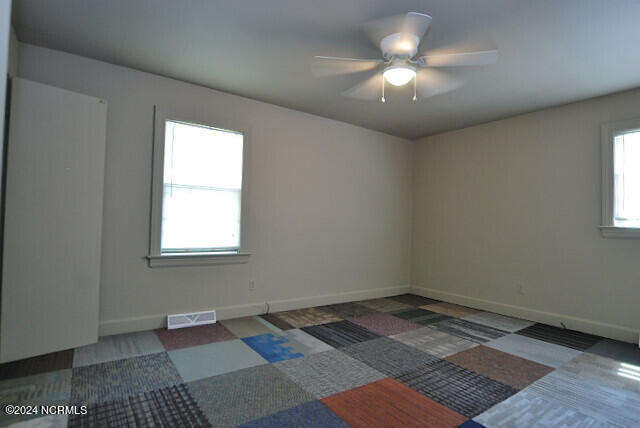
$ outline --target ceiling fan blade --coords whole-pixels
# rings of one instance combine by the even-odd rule
[[[321,77],[361,72],[372,70],[384,61],[380,59],[360,59],[322,56],[314,56],[312,63],[312,74],[316,77]]]
[[[412,36],[416,36],[419,42],[423,37],[429,27],[432,20],[431,16],[425,14],[414,12],[409,12],[405,17],[402,24],[401,33],[404,37],[409,38]]]
[[[430,69],[424,69],[417,72],[416,80],[417,90],[420,96],[424,98],[455,90],[463,84],[462,80],[451,76],[438,70]]]
[[[461,53],[443,54],[422,56],[418,60],[422,66],[429,67],[469,66],[488,65],[497,63],[499,55],[497,50],[488,50],[486,51],[469,52]]]
[[[375,73],[373,76],[346,90],[341,93],[342,96],[361,100],[373,100],[380,99],[382,94],[381,90],[382,80],[382,73]]]
[[[410,12],[406,14],[388,17],[373,21],[364,24],[364,29],[367,34],[374,45],[382,49],[383,53],[415,53],[422,38],[428,29],[432,19],[429,15],[415,12]]]

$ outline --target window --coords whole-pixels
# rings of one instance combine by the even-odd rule
[[[206,124],[189,122],[167,117],[156,109],[156,135],[154,139],[154,168],[150,259],[150,266],[161,265],[203,264],[226,262],[244,262],[247,254],[241,254],[241,214],[244,136],[241,132],[217,128]]]
[[[603,210],[602,208],[603,222],[601,228],[604,236],[611,237],[640,237],[640,119],[603,125],[602,132]]]

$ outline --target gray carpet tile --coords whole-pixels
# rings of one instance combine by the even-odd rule
[[[407,310],[413,308],[413,306],[398,302],[392,299],[388,298],[376,298],[378,299],[373,299],[356,302],[359,304],[380,312],[391,312]]]
[[[602,428],[609,427],[609,425],[569,408],[552,401],[549,401],[527,391],[523,390],[479,415],[473,419],[485,427],[506,428],[530,427],[535,428]]]
[[[101,337],[97,343],[80,347],[75,350],[73,362],[73,367],[77,367],[84,366],[122,359],[129,358],[136,356],[163,352],[164,348],[157,336],[153,331],[147,331],[145,332],[131,333]]]
[[[416,308],[412,308],[414,309],[400,311],[396,312],[392,312],[391,315],[422,325],[428,325],[447,320],[453,318],[453,317],[439,313],[430,311],[424,309]]]
[[[207,427],[211,425],[192,397],[186,385],[180,384],[131,396],[118,400],[97,404],[89,407],[86,414],[70,414],[68,426],[71,428],[82,427],[162,427],[170,428],[177,427]]]
[[[588,334],[572,330],[537,323],[533,325],[518,331],[516,334],[536,339],[582,351],[586,350],[594,345],[602,339],[601,337]]]
[[[273,314],[262,314],[264,315],[260,315],[260,317],[272,325],[278,328],[283,331],[294,329],[296,327],[294,327],[285,321],[281,319]]]
[[[435,401],[467,417],[472,418],[518,392],[516,389],[444,360],[435,360],[394,378]]]
[[[416,307],[424,305],[435,304],[441,302],[438,300],[432,299],[412,294],[405,294],[389,297],[391,299],[401,303]]]
[[[598,342],[586,350],[587,352],[621,361],[630,364],[640,366],[640,349],[637,343],[628,343],[610,339],[603,339]]]
[[[603,422],[614,426],[631,427],[640,427],[640,394],[626,390],[609,386],[592,380],[583,378],[562,370],[557,370],[535,382],[525,389],[527,391]]]
[[[71,400],[71,405],[91,405],[108,401],[112,401],[132,395],[181,383],[182,381],[178,372],[165,352],[87,366],[74,368],[72,377]]]
[[[301,328],[302,331],[315,337],[336,348],[374,339],[380,337],[380,335],[365,328],[345,320],[341,321]]]
[[[355,318],[370,314],[377,312],[376,311],[366,306],[357,303],[351,302],[349,303],[344,303],[329,305],[319,307],[317,308],[330,313],[338,317],[345,319],[351,318]]]
[[[455,335],[474,342],[483,343],[493,340],[508,334],[507,332],[483,325],[460,319],[454,318],[451,319],[432,324],[431,327],[432,327],[450,334]]]
[[[531,321],[506,316],[490,312],[480,312],[462,318],[469,321],[512,333],[535,324]]]
[[[425,352],[438,357],[443,358],[474,347],[479,345],[478,344],[460,337],[449,334],[439,330],[427,327],[424,327],[419,329],[391,336],[391,338]]]
[[[64,369],[18,378],[5,380],[0,382],[0,425],[8,425],[8,424],[29,419],[37,418],[40,414],[30,415],[9,415],[3,410],[6,405],[34,406],[45,405],[67,405],[70,400],[72,369]]]
[[[423,364],[436,360],[437,358],[431,355],[392,339],[385,337],[340,348],[342,352],[389,376],[395,376],[409,371]]]
[[[168,353],[169,356],[179,373],[182,379],[186,382],[222,374],[254,366],[265,364],[267,361],[249,346],[240,339],[231,340],[175,350]]]
[[[507,353],[536,362],[543,365],[556,368],[579,355],[580,351],[531,338],[514,334],[510,334],[486,343],[483,345]]]
[[[628,390],[640,394],[640,366],[638,366],[604,357],[586,352],[584,352],[560,367],[559,370],[563,370],[578,376],[615,387]]]
[[[187,384],[192,396],[196,401],[212,425],[216,427],[231,427],[314,400],[313,396],[305,391],[288,378],[272,364],[266,364],[261,366],[252,367],[229,373],[192,382]]]
[[[10,425],[11,428],[66,428],[68,425],[68,415],[62,414],[57,414],[55,415],[49,415],[27,420],[27,421],[18,422]]]
[[[273,364],[293,381],[318,399],[373,382],[386,377],[382,373],[357,360],[352,358],[337,350],[333,350],[314,354],[305,357],[287,360]]]

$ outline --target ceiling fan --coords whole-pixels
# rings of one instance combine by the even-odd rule
[[[417,57],[418,47],[432,20],[431,16],[415,12],[410,12],[399,18],[389,18],[369,24],[367,29],[370,36],[382,51],[382,59],[363,59],[320,56],[315,56],[312,65],[312,72],[317,77],[377,70],[372,77],[341,93],[346,97],[372,101],[380,96],[381,101],[385,103],[384,88],[386,82],[394,86],[403,86],[414,80],[413,100],[417,100],[417,92],[424,98],[455,89],[461,85],[462,81],[435,69],[441,67],[470,66],[494,64],[498,61],[498,50],[439,54],[424,54]],[[389,33],[391,27],[395,32]]]

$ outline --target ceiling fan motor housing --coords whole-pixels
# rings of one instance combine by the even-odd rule
[[[393,33],[383,38],[380,43],[381,50],[385,59],[398,58],[411,58],[416,55],[419,43],[419,40],[417,36],[409,34],[397,33]]]

